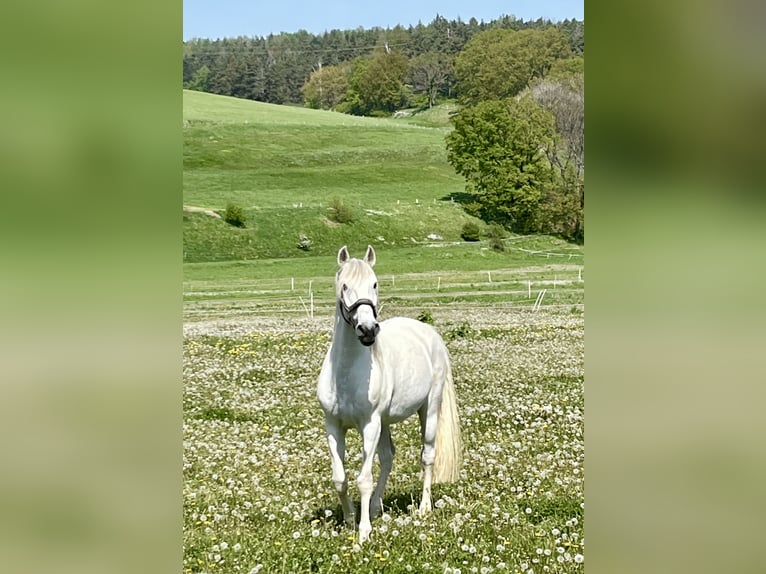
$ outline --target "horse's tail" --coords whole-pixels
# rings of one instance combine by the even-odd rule
[[[433,482],[455,482],[459,477],[459,473],[462,461],[462,446],[458,414],[455,393],[451,369],[448,364],[446,381],[444,385],[435,441],[435,458],[433,472]]]

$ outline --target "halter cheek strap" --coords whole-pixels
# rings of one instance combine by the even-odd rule
[[[375,304],[372,300],[363,298],[356,301],[350,306],[347,306],[344,300],[340,297],[339,302],[342,312],[343,319],[348,325],[353,326],[353,324],[350,318],[353,312],[361,306],[366,305],[370,306],[372,310],[374,318],[377,319],[377,309]]]

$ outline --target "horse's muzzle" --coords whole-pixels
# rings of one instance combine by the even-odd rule
[[[357,325],[355,332],[361,343],[365,346],[371,346],[374,342],[380,330],[379,324],[376,321],[372,326],[364,324]]]

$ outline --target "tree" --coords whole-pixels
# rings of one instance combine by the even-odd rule
[[[570,78],[580,74],[584,74],[584,58],[581,56],[577,56],[565,59],[561,59],[554,62],[546,76],[547,79],[557,79]]]
[[[210,71],[206,64],[194,72],[192,80],[188,83],[187,88],[191,90],[201,91],[204,92],[208,90],[208,86],[210,74]]]
[[[463,105],[473,105],[485,100],[499,100],[517,95],[526,87],[532,79],[544,77],[557,59],[569,57],[571,53],[566,37],[553,27],[541,30],[527,29],[518,31],[507,29],[492,29],[476,34],[466,45],[455,61],[455,70],[457,81],[458,98]]]
[[[356,59],[344,105],[339,111],[346,111],[356,115],[389,114],[407,104],[409,94],[405,87],[404,82],[408,69],[408,59],[400,52],[380,50],[370,59]]]
[[[305,101],[301,90],[320,58],[324,67],[348,62],[360,56],[369,58],[382,51],[399,50],[409,59],[434,51],[451,60],[464,48],[471,38],[485,30],[502,29],[509,31],[533,31],[539,34],[551,28],[560,31],[565,37],[572,52],[578,55],[584,54],[583,23],[575,20],[566,20],[555,24],[546,20],[526,21],[506,16],[487,22],[478,22],[474,17],[465,23],[458,18],[451,21],[438,14],[431,23],[407,27],[335,30],[315,35],[302,30],[292,33],[271,34],[265,37],[243,37],[216,39],[193,39],[183,43],[183,83],[186,87],[192,82],[195,73],[205,65],[209,71],[207,91],[263,101],[296,103]],[[454,74],[450,74],[446,94],[451,98],[454,85]]]
[[[475,106],[462,109],[453,119],[454,129],[447,137],[448,160],[467,181],[467,191],[475,195],[479,208],[479,215],[486,221],[496,222],[522,233],[539,232],[544,226],[540,211],[541,202],[553,182],[547,151],[555,145],[555,126],[553,116],[528,96],[501,101],[493,100],[479,103]]]
[[[447,87],[447,83],[449,79],[452,66],[449,60],[445,55],[434,52],[429,52],[413,58],[410,62],[409,75],[409,80],[415,93],[421,93],[427,95],[429,108],[434,106],[438,94],[443,88]]]
[[[318,109],[334,109],[344,98],[349,85],[349,79],[351,68],[347,63],[333,66],[323,66],[312,73],[309,79],[301,89],[307,107]]]
[[[558,225],[556,232],[570,238],[581,240],[584,236],[584,86],[584,76],[581,72],[553,79],[548,78],[535,83],[529,90],[532,97],[554,116],[558,136],[557,145],[547,149],[549,162],[557,172],[561,197],[550,200],[554,211],[552,218]]]

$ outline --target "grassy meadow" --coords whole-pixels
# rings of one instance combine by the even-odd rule
[[[245,210],[248,225],[242,230],[198,212],[184,215],[184,262],[287,257],[327,253],[345,243],[353,247],[394,246],[428,241],[428,234],[438,234],[446,240],[459,241],[462,224],[469,220],[459,205],[448,200],[463,192],[464,183],[447,162],[444,139],[448,129],[448,109],[434,110],[396,120],[355,117],[336,113],[260,103],[184,90],[184,204],[221,211],[231,202]],[[352,210],[354,222],[341,226],[328,219],[328,203],[336,197]],[[296,247],[301,233],[313,240],[313,250],[305,254]]]
[[[492,251],[485,242],[464,243],[459,236],[463,222],[471,220],[449,196],[463,191],[463,184],[446,162],[443,143],[449,107],[395,119],[368,119],[184,91],[184,204],[221,211],[230,200],[245,208],[249,226],[240,230],[201,212],[184,214],[183,572],[314,572],[563,573],[584,571],[583,382],[584,248],[549,237],[511,236],[504,241],[505,252]],[[393,426],[392,435],[397,450],[381,516],[374,520],[371,539],[360,547],[353,531],[342,526],[315,388],[322,359],[331,339],[336,249],[346,242],[358,257],[369,242],[377,248],[381,320],[398,315],[428,318],[444,338],[451,355],[464,444],[464,463],[459,482],[433,486],[434,512],[418,516],[420,439],[417,418]],[[352,498],[360,499],[354,481],[362,462],[359,434],[349,431],[346,461]],[[337,196],[354,209],[355,221],[340,225],[327,220],[327,202]],[[309,252],[296,248],[299,232],[314,240]]]

